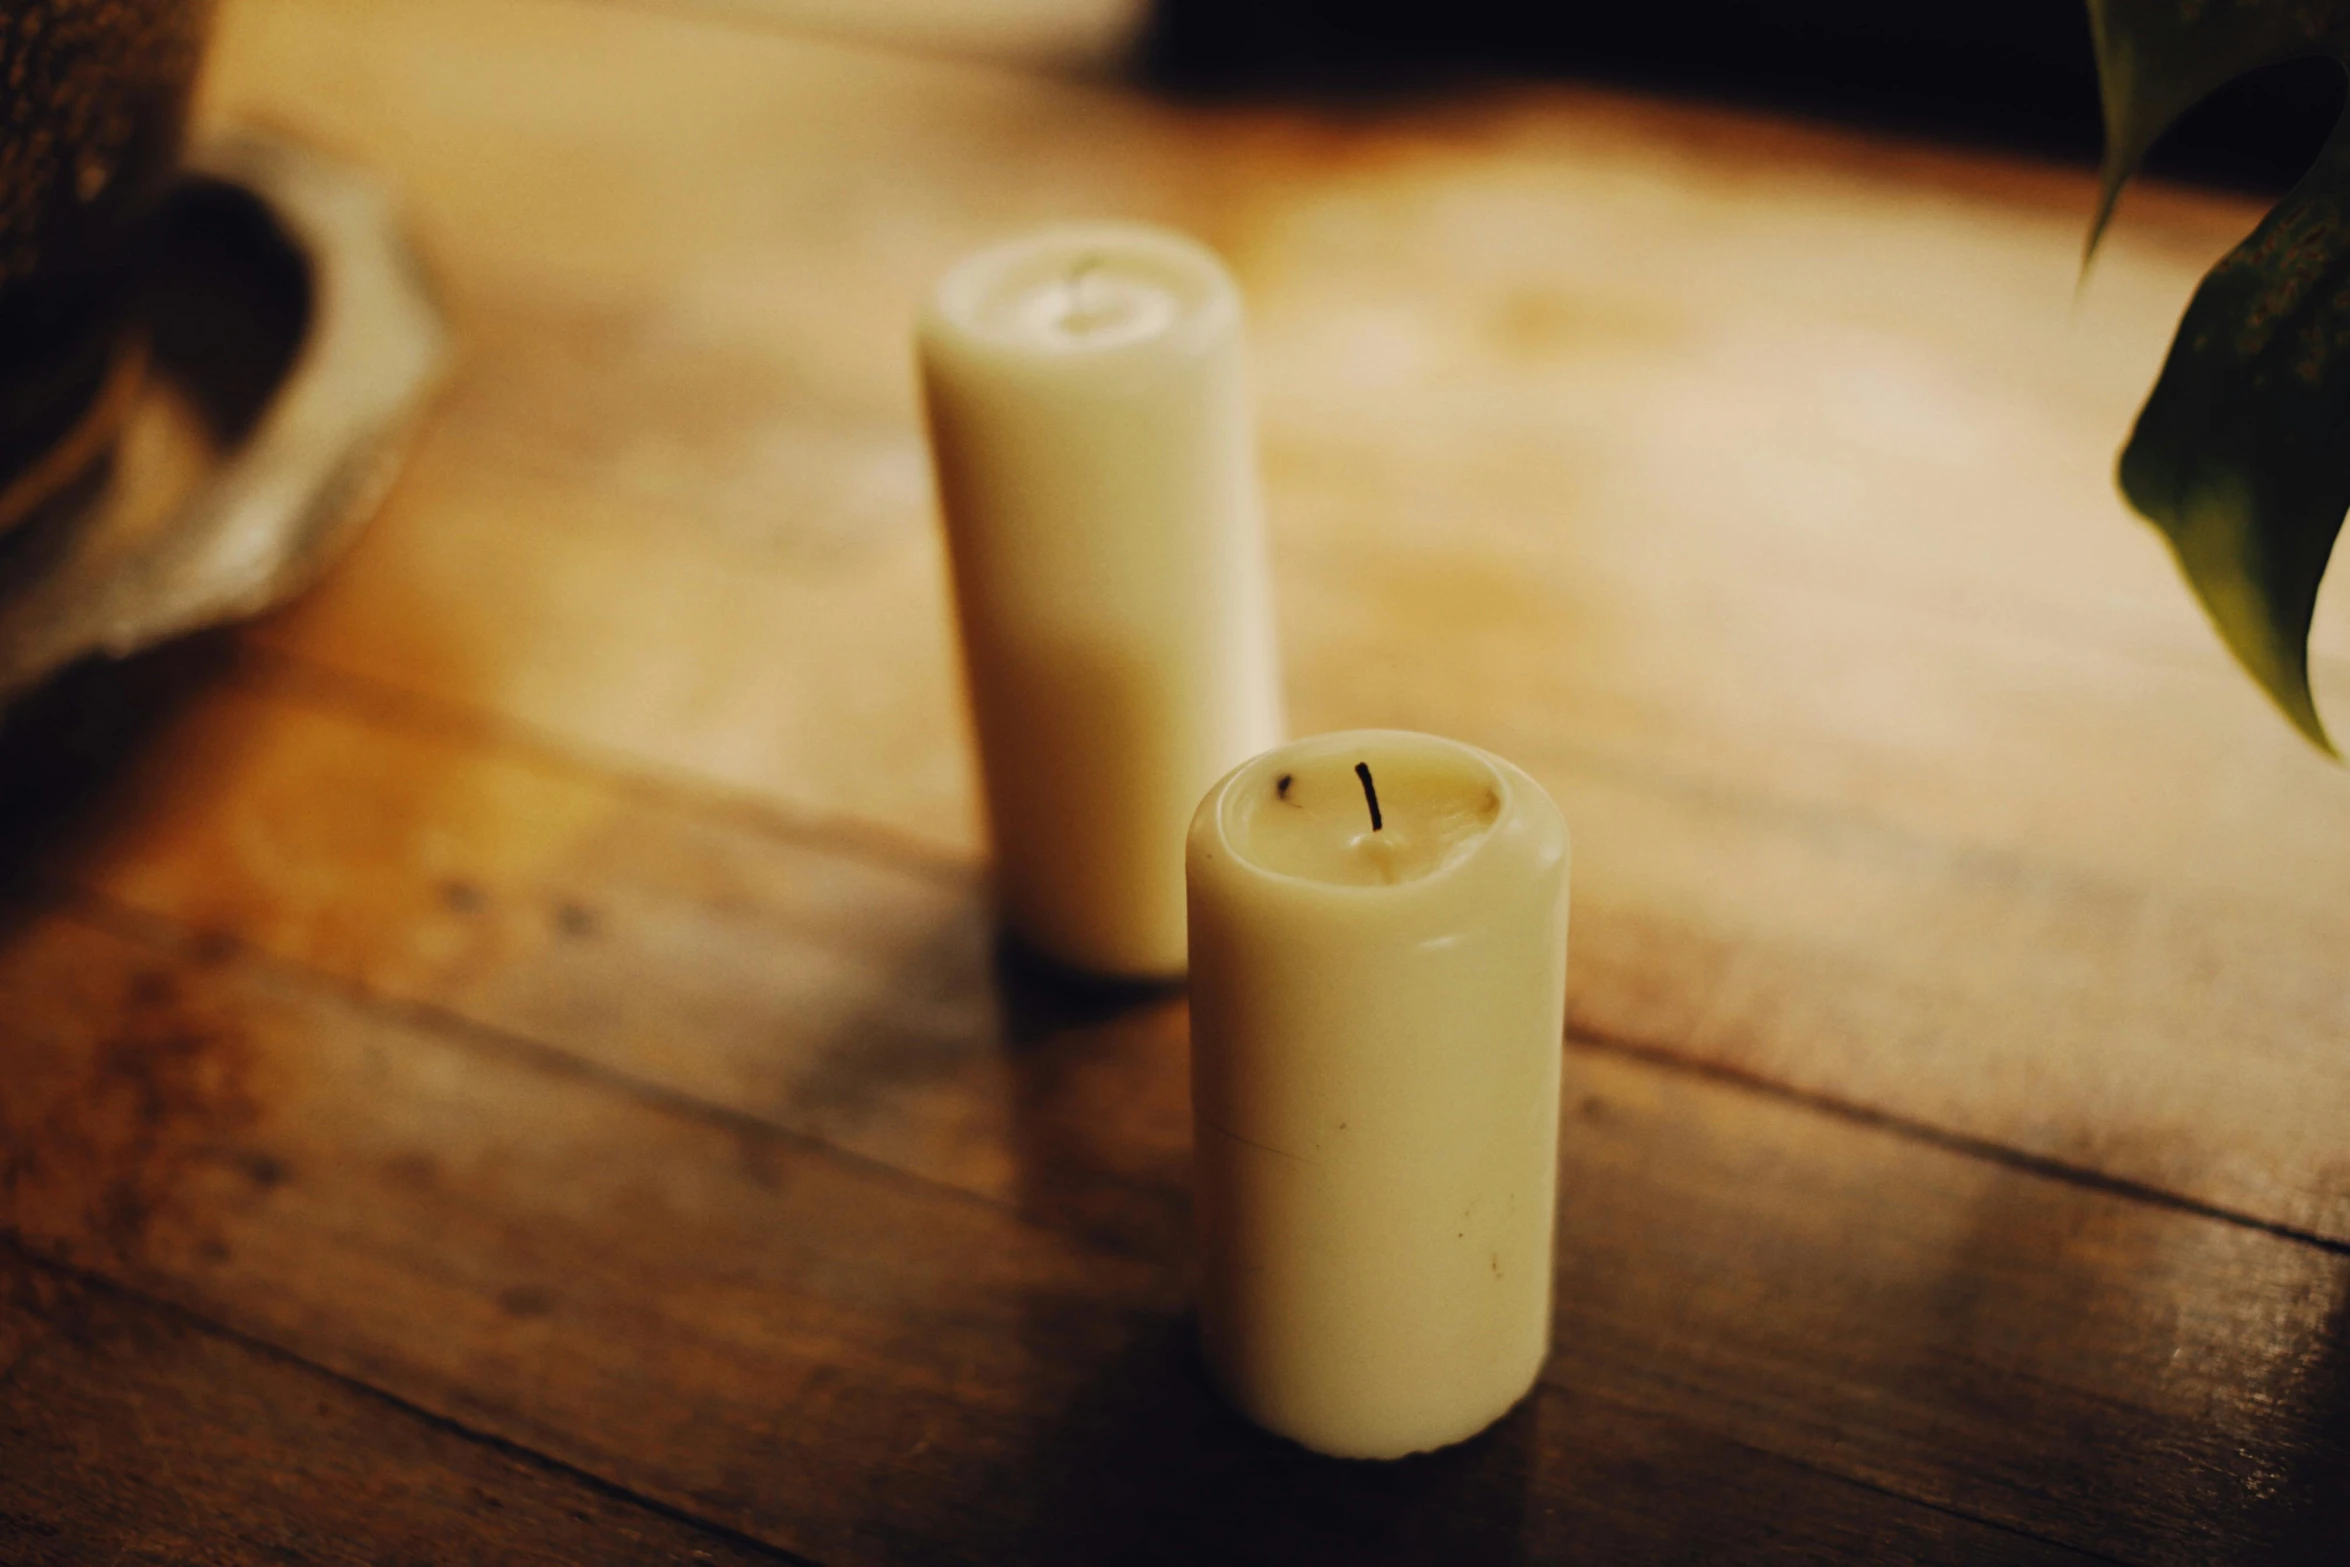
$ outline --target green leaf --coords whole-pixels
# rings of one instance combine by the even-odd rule
[[[2132,506],[2162,531],[2229,648],[2314,744],[2332,753],[2309,688],[2306,646],[2318,591],[2350,500],[2350,119],[2346,119],[2300,183],[2200,285],[2119,464],[2120,486]],[[2105,104],[2108,149],[2092,247],[2122,184],[2176,116],[2239,73],[2290,58],[2318,53],[2350,64],[2350,0],[2089,0]]]

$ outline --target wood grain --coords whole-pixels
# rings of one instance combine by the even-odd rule
[[[27,1460],[0,1474],[0,1544],[21,1567],[86,1562],[105,1550],[122,1562],[348,1562],[490,1560],[524,1563],[800,1561],[797,1557],[670,1519],[533,1461],[459,1437],[319,1375],[123,1299],[87,1300],[72,1304],[73,1336],[57,1335],[14,1385],[0,1387],[0,1440]],[[1562,1549],[1646,1560],[1686,1546],[1688,1521],[1637,1503],[1670,1482],[1721,1497],[1702,1522],[1756,1561],[2005,1561],[2058,1564],[2092,1560],[1861,1492],[1603,1402],[1542,1393],[1479,1448],[1380,1470],[1325,1464],[1212,1426],[1217,1467],[1151,1478],[1119,1499],[1154,1504],[1131,1518],[1095,1516],[1079,1540],[1129,1560],[1179,1560],[1186,1546],[1215,1543],[1212,1530],[1168,1516],[1176,1504],[1210,1498],[1220,1528],[1253,1515],[1261,1538],[1236,1540],[1240,1560],[1408,1560],[1429,1549],[1470,1561],[1553,1559]],[[1168,1434],[1188,1438],[1207,1411],[1188,1408]]]
[[[7,1087],[11,1135],[37,1150],[16,1221],[32,1246],[66,1255],[581,1470],[820,1560],[1098,1560],[1160,1540],[1169,1556],[1346,1557],[1384,1473],[1308,1464],[1217,1412],[1186,1351],[1182,1017],[1175,1003],[1092,1018],[1048,990],[1007,1023],[981,994],[942,1006],[950,1025],[915,1050],[863,1050],[861,1028],[812,1053],[816,1110],[687,1096],[725,1084],[723,1058],[662,1081],[659,1055],[616,1069],[511,1030],[460,1026],[441,1010],[360,1003],[283,965],[94,905],[98,925],[52,919],[24,930],[0,961],[0,1004],[42,1051]],[[1398,1560],[1434,1545],[1540,1560],[1584,1529],[1606,1538],[1726,1538],[1744,1498],[1813,1478],[1762,1526],[1760,1553],[1831,1559],[1861,1530],[1886,1529],[1888,1558],[2023,1554],[2050,1540],[2140,1562],[2259,1560],[2310,1530],[2342,1528],[2341,1363],[2350,1256],[1991,1163],[1651,1065],[1570,1052],[1557,1351],[1526,1449],[1504,1437],[1447,1467],[1418,1534],[1396,1521]],[[892,968],[892,898],[857,892],[868,877],[781,854],[772,872],[840,902],[824,925],[837,972],[867,974],[876,1013],[955,972],[925,954]],[[588,944],[625,988],[640,928],[619,902]],[[1587,1485],[1586,1464],[1671,1453],[1651,1491]],[[528,944],[534,911],[484,882],[481,912]],[[957,1138],[1002,1126],[998,1189]],[[1302,1494],[1298,1537],[1258,1540],[1257,1523]],[[1217,1507],[1225,1473],[1271,1465],[1274,1477]],[[888,1164],[842,1163],[814,1129]],[[683,1027],[666,1035],[671,1062],[701,1054]],[[1526,1498],[1522,1514],[1471,1499],[1496,1489]],[[679,931],[724,974],[740,960]]]
[[[91,1562],[177,1564],[379,1564],[391,1561],[495,1561],[544,1567],[566,1564],[789,1561],[787,1557],[653,1510],[533,1459],[475,1440],[328,1376],[97,1283],[6,1254],[0,1268],[14,1286],[8,1317],[40,1337],[0,1382],[0,1555],[16,1567],[62,1567]]]
[[[1012,1137],[972,1078],[924,1078],[956,1041],[987,1037],[999,1005],[978,876],[878,836],[855,848],[784,812],[581,766],[567,752],[494,735],[453,713],[261,654],[247,657],[228,694],[157,737],[120,789],[116,826],[57,862],[59,873],[143,911],[242,940],[371,990],[556,1043],[652,1081],[755,1110],[886,1160],[904,1157],[896,1135],[868,1121],[915,1126],[975,1190],[1010,1190]],[[2345,1233],[2340,1200],[2316,1205],[2287,1176],[2303,1170],[2329,1194],[2350,1188],[2333,1105],[2350,1065],[2330,1054],[2338,971],[2242,904],[2161,895],[2005,854],[1929,853],[1871,827],[1588,764],[1549,777],[1574,820],[1613,827],[1579,842],[1570,1011],[1577,1032],[1696,1062],[1721,1062],[1852,1105],[1931,1103],[1930,1125],[2013,1134],[2027,1151],[2324,1235]],[[1109,1215],[1117,1189],[1087,1187],[1053,1200]],[[1110,1080],[1051,1090],[1116,1095]]]
[[[329,589],[264,633],[271,647],[619,765],[973,861],[982,844],[910,388],[905,321],[930,276],[981,238],[1054,215],[1115,211],[1185,224],[1231,256],[1252,304],[1293,714],[1304,729],[1386,722],[1448,731],[1511,755],[1561,797],[1579,834],[1577,1026],[2333,1238],[2350,1237],[2350,969],[2350,793],[2231,669],[2149,533],[2119,509],[2107,470],[2198,269],[2251,221],[2248,206],[2158,191],[2137,200],[2076,301],[2086,174],[1852,140],[1728,114],[1559,88],[1362,111],[1162,104],[1126,91],[552,0],[315,7],[249,0],[226,17],[212,110],[290,121],[378,162],[403,185],[469,348],[447,408],[377,532]],[[2350,650],[2338,593],[2320,615],[2321,687]],[[601,83],[627,83],[627,122],[604,113]]]

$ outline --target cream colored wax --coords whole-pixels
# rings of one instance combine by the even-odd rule
[[[1529,1390],[1547,1351],[1566,944],[1568,837],[1559,811],[1519,769],[1468,746],[1411,732],[1366,731],[1304,739],[1253,759],[1216,784],[1198,808],[1188,839],[1195,1163],[1204,1358],[1229,1402],[1255,1421],[1322,1453],[1390,1458],[1462,1440],[1489,1425]],[[1357,764],[1368,767],[1382,816],[1375,831]]]
[[[920,321],[918,347],[1005,915],[1015,930],[1048,955],[1088,970],[1142,976],[1180,974],[1185,964],[1183,832],[1202,789],[1239,760],[1281,739],[1279,691],[1236,290],[1215,255],[1183,236],[1134,224],[1050,228],[969,257],[941,280]]]

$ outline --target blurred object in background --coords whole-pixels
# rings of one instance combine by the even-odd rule
[[[2086,8],[2079,0],[1993,0],[1927,5],[1868,0],[1701,0],[1671,7],[1477,0],[1432,4],[1385,0],[1158,0],[1142,50],[1146,73],[1166,85],[1196,91],[1393,89],[1464,74],[1571,75],[1671,93],[1727,99],[1899,130],[2089,160],[2100,151],[2101,124]],[[2305,61],[2271,69],[2223,89],[2185,119],[2149,162],[2153,172],[2199,181],[2280,191],[2298,177],[2333,124],[2343,100],[2342,72],[2327,62]]]
[[[0,544],[0,704],[93,654],[119,658],[185,634],[259,613],[308,587],[353,537],[388,484],[446,353],[445,333],[385,188],[371,172],[276,137],[212,132],[137,232],[118,334],[138,345],[140,362],[113,454]]]
[[[1152,83],[1187,92],[1389,92],[1483,77],[1571,77],[1773,108],[1914,134],[2090,161],[2100,152],[2101,123],[2086,7],[2077,0],[1981,0],[1969,5],[1919,6],[1868,0],[1707,0],[1672,8],[1471,0],[1439,5],[1388,0],[665,0],[789,30],[1078,73],[1106,73],[1134,63]],[[2152,172],[2201,183],[2279,192],[2296,180],[2340,113],[2342,72],[2323,61],[2297,61],[2227,86],[2187,117],[2150,160]]]
[[[142,348],[128,328],[138,234],[175,165],[211,8],[210,0],[15,0],[0,17],[0,284],[0,530],[12,526],[83,477],[104,457],[135,399]]]

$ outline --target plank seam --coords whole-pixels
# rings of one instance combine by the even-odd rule
[[[1629,1059],[1683,1075],[1694,1076],[1792,1104],[1854,1124],[2070,1186],[2242,1229],[2340,1257],[2350,1257],[2350,1241],[2219,1205],[2147,1183],[2112,1174],[1772,1078],[1738,1066],[1693,1056],[1664,1045],[1612,1035],[1575,1023],[1566,1030],[1569,1047]]]
[[[418,733],[521,756],[550,770],[586,779],[628,801],[742,827],[763,837],[845,858],[861,858],[936,882],[965,886],[984,873],[970,858],[924,843],[871,820],[798,811],[770,799],[696,774],[670,774],[641,766],[605,748],[581,743],[505,714],[453,703],[248,638],[239,638],[224,679],[247,695],[305,705],[396,732]],[[630,0],[576,0],[580,3],[634,3]]]
[[[431,1428],[561,1476],[605,1496],[792,1567],[825,1567],[822,1562],[635,1490],[508,1437],[473,1426],[265,1338],[216,1319],[170,1297],[41,1253],[12,1233],[0,1232],[0,1245],[30,1265],[78,1285],[161,1313],[200,1333],[329,1382],[362,1397],[387,1406]]]
[[[2115,1556],[1999,1519],[1972,1513],[1956,1505],[1905,1492],[1888,1485],[1739,1437],[1726,1429],[1706,1428],[1709,1434],[1725,1444],[1804,1471],[1834,1483],[1842,1483],[1902,1503],[1915,1506],[1972,1525],[1984,1527],[2114,1567],[2148,1567],[2142,1560]],[[1645,1419],[1675,1419],[1684,1418],[1642,1404],[1622,1394],[1554,1380],[1546,1370],[1538,1385],[1554,1393],[1569,1394],[1605,1403]]]
[[[38,1252],[12,1233],[0,1233],[0,1245],[29,1266],[178,1321],[193,1330],[336,1386],[467,1443],[494,1451],[584,1486],[604,1496],[793,1567],[826,1567],[821,1561],[666,1502],[516,1440],[435,1411],[365,1379],[216,1318],[177,1299]],[[1850,1474],[1714,1429],[1709,1434],[1735,1448],[1886,1499],[2116,1567],[2145,1567],[2132,1559],[2116,1557]],[[1647,1420],[1679,1422],[1686,1418],[1607,1391],[1559,1383],[1545,1377],[1540,1385],[1552,1394],[1591,1399]],[[0,1378],[1,1389],[31,1356],[26,1354]]]
[[[261,970],[333,996],[346,1006],[420,1031],[457,1046],[492,1052],[557,1076],[597,1085],[663,1114],[735,1134],[783,1142],[895,1185],[986,1209],[1043,1232],[1079,1241],[1093,1249],[1130,1257],[1142,1254],[1097,1235],[1046,1223],[997,1198],[923,1174],[840,1145],[819,1134],[724,1105],[612,1067],[556,1044],[463,1014],[437,1003],[390,995],[270,951],[226,932],[200,933],[77,884],[57,882],[58,914],[99,932],[185,960],[197,940],[229,948]]]
[[[650,768],[610,748],[583,743],[501,712],[437,697],[243,635],[224,678],[252,696],[300,704],[398,732],[416,732],[504,751],[610,790],[623,799],[740,826],[767,838],[846,858],[858,858],[947,885],[971,885],[988,875],[985,862],[921,840],[867,817],[797,810],[768,797],[701,774]],[[2140,895],[2149,889],[2107,871],[2058,856],[2031,855],[1978,839],[1919,829],[1873,814],[1849,812],[1824,801],[1750,789],[1653,758],[1505,728],[1504,737],[1517,754],[1546,757],[1596,781],[1648,792],[1708,811],[1760,822],[1815,843],[1865,842],[1902,860],[1931,855],[1965,876],[2008,883],[2034,874],[2095,895]],[[2300,903],[2262,901],[2261,908],[2293,914]],[[640,4],[658,0],[569,0],[577,4]]]
[[[785,1141],[902,1185],[988,1208],[1043,1231],[1076,1239],[1095,1249],[1132,1257],[1137,1253],[1104,1237],[1039,1221],[1010,1203],[842,1146],[822,1135],[733,1108],[615,1069],[548,1041],[468,1016],[441,1004],[387,994],[278,954],[226,932],[201,933],[77,883],[52,882],[69,915],[104,932],[181,955],[197,936],[226,944],[260,966],[339,996],[348,1004],[448,1038],[474,1042],[576,1080],[594,1082],[679,1118]],[[1681,1075],[1695,1076],[1969,1158],[2074,1187],[2238,1228],[2350,1259],[2350,1241],[2255,1215],[1769,1077],[1726,1063],[1705,1060],[1671,1048],[1570,1024],[1566,1045],[1633,1060]]]
[[[938,1180],[836,1145],[827,1139],[621,1072],[557,1046],[429,1003],[388,996],[229,936],[215,936],[260,969],[337,997],[348,1006],[417,1028],[460,1047],[489,1050],[543,1071],[601,1086],[665,1115],[794,1146],[900,1186],[985,1209],[1008,1221],[1089,1250],[1130,1257],[1145,1255],[1102,1236],[1034,1217],[1010,1202]],[[1629,1057],[1658,1069],[1716,1079],[1736,1089],[1794,1101],[1806,1109],[1931,1143],[1959,1155],[2009,1163],[2031,1157],[1922,1125],[1648,1047],[1569,1030],[1568,1047]],[[60,882],[54,888],[67,902],[58,912],[93,929],[183,958],[198,936],[171,920],[121,904],[101,893]],[[1961,1520],[2124,1567],[2139,1565],[2093,1551],[1769,1448],[1716,1431],[1722,1439],[1813,1473]],[[220,1331],[366,1389],[425,1418],[443,1419],[392,1394],[224,1325],[209,1324]],[[2261,1230],[2275,1228],[2220,1209],[2205,1213],[2186,1199],[2144,1188],[2160,1205]],[[1634,1400],[1545,1378],[1554,1390],[1599,1398],[1648,1417],[1675,1418],[1669,1410],[1648,1408]],[[511,1441],[449,1419],[450,1429],[494,1445]],[[2305,1240],[2321,1249],[2350,1254],[2350,1246],[2288,1231],[2281,1238]],[[515,1450],[570,1473],[574,1467],[513,1442]],[[2042,1171],[2026,1163],[2025,1172],[2065,1181],[2065,1165]],[[610,1482],[600,1482],[630,1500],[660,1506]],[[680,1511],[680,1519],[723,1532],[724,1527]],[[35,1256],[42,1265],[78,1274],[80,1270]],[[108,1281],[113,1287],[147,1298],[144,1292]]]

